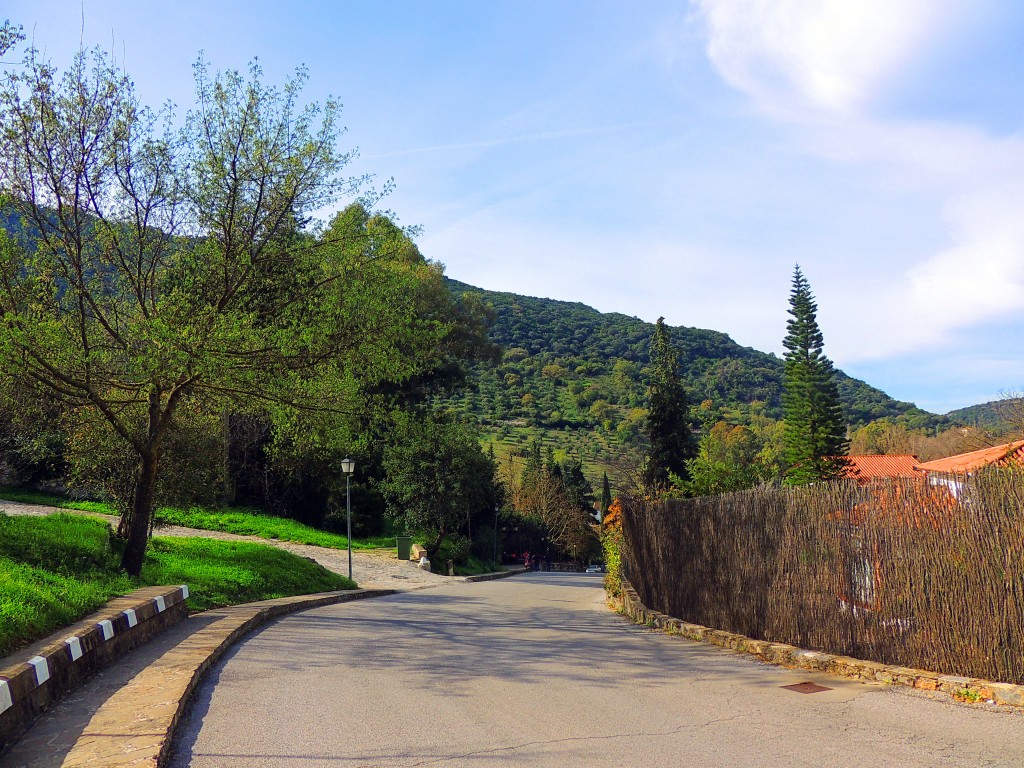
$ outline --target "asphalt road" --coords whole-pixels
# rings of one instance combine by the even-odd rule
[[[1024,766],[1024,714],[964,705],[939,696],[772,667],[733,652],[668,636],[632,625],[604,608],[600,577],[551,573],[473,584],[465,583],[308,611],[285,618],[241,643],[204,681],[177,736],[171,766],[205,768],[400,766],[648,767],[690,765],[741,766],[1015,766]],[[809,680],[834,689],[812,694],[796,693],[781,687]]]

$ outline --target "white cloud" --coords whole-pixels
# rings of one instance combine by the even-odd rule
[[[766,107],[791,108],[807,105],[845,111],[858,106],[870,95],[872,89],[918,48],[939,24],[942,3],[931,0],[695,0],[707,24],[709,57],[725,79],[733,86],[753,96]]]
[[[868,175],[876,191],[912,208],[924,201],[937,207],[941,246],[910,256],[893,243],[884,259],[829,265],[831,285],[820,291],[833,306],[826,313],[833,328],[827,335],[832,356],[840,363],[890,358],[915,350],[948,346],[973,327],[1022,315],[1024,307],[1024,139],[994,137],[973,126],[937,121],[896,121],[871,115],[871,96],[945,24],[956,23],[956,4],[921,0],[696,0],[707,27],[709,57],[725,81],[750,96],[768,116],[788,126],[805,153]]]

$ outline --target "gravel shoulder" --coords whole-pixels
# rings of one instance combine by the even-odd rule
[[[354,550],[352,554],[353,579],[362,588],[415,589],[462,581],[462,577],[449,577],[420,570],[415,563],[398,560],[394,549],[380,550]],[[330,571],[348,576],[348,550],[339,550],[251,536],[173,526],[156,526],[154,536],[196,537],[267,544],[315,561]],[[57,513],[79,514],[102,519],[116,526],[118,517],[96,513],[9,501],[0,499],[0,510],[11,515],[44,516]]]

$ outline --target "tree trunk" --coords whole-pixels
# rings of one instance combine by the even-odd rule
[[[433,569],[434,565],[437,561],[436,559],[438,555],[440,547],[447,535],[445,530],[440,530],[436,539],[432,544],[425,544],[426,553]]]
[[[150,524],[156,489],[158,459],[156,446],[151,446],[140,460],[139,473],[136,483],[133,506],[127,534],[127,542],[121,561],[121,568],[131,576],[136,577],[140,575],[148,542]]]

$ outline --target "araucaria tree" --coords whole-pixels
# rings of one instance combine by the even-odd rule
[[[689,478],[686,461],[696,455],[697,445],[689,425],[690,404],[679,375],[677,354],[671,343],[670,333],[664,322],[664,318],[658,318],[650,348],[650,369],[648,391],[648,414],[646,420],[646,430],[650,445],[645,477],[646,484],[651,487],[667,486],[670,472],[685,481]]]
[[[788,466],[785,477],[787,484],[796,485],[836,478],[842,475],[848,464],[845,425],[832,363],[823,353],[823,337],[816,320],[817,307],[808,282],[797,265],[793,277],[787,333],[783,343],[787,351],[784,356],[784,389],[783,393],[785,458]]]
[[[260,68],[211,76],[202,61],[196,67],[198,106],[175,131],[169,114],[154,113],[138,104],[130,78],[101,53],[81,54],[62,76],[30,50],[23,68],[0,83],[0,213],[11,234],[0,232],[0,371],[63,401],[71,432],[90,430],[123,450],[135,475],[122,504],[123,569],[136,576],[142,567],[168,434],[196,413],[257,411],[293,428],[310,409],[339,414],[351,408],[359,388],[415,375],[415,356],[403,353],[408,317],[411,274],[421,267],[378,240],[402,234],[393,226],[352,227],[350,210],[320,233],[307,230],[309,215],[354,190],[358,182],[339,176],[351,155],[337,151],[339,105],[332,102],[302,108],[298,101],[305,74],[301,71],[280,90],[262,84]],[[318,421],[320,433],[345,434]],[[434,345],[428,327],[421,340],[428,349]]]

